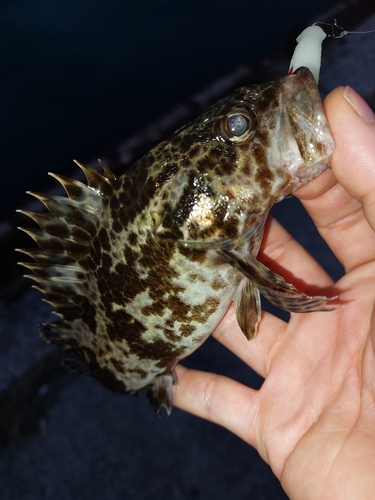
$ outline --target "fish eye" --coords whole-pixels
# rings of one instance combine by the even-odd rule
[[[250,139],[255,133],[257,126],[257,122],[255,114],[249,108],[241,106],[227,110],[223,110],[224,112],[220,117],[217,129],[217,138],[224,142],[231,144],[240,144]]]
[[[236,115],[231,115],[227,120],[227,127],[228,131],[232,136],[239,137],[245,134],[248,129],[250,125],[249,119],[245,116],[241,114],[234,114]]]

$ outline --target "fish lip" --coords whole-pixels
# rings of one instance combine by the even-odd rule
[[[292,75],[288,75],[280,79],[283,86],[283,91],[290,99],[293,95],[288,93],[294,93],[297,88],[301,86],[307,88],[308,92],[316,95],[319,102],[321,102],[317,84],[310,70],[306,67],[299,67]]]
[[[280,81],[288,115],[291,120],[295,119],[296,114],[302,114],[308,121],[312,123],[315,117],[319,115],[324,115],[322,103],[317,85],[311,71],[307,68],[301,66],[296,72],[281,79]]]
[[[293,72],[293,74],[302,76],[303,78],[310,79],[314,82],[316,87],[317,87],[315,79],[310,69],[304,66],[302,66],[297,69],[297,70]]]

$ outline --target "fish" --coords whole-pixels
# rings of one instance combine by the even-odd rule
[[[323,110],[317,86],[308,68],[300,68],[295,73],[267,83],[242,87],[211,106],[199,117],[181,128],[138,160],[119,178],[101,161],[102,172],[76,162],[86,176],[86,183],[50,173],[65,189],[66,195],[61,196],[36,192],[28,192],[46,206],[47,212],[19,210],[37,223],[38,228],[21,228],[37,242],[38,248],[19,250],[34,260],[20,263],[33,273],[29,275],[60,319],[41,325],[41,336],[65,349],[76,365],[113,391],[124,394],[133,394],[145,389],[152,406],[158,414],[164,406],[169,415],[173,404],[173,385],[177,383],[174,368],[177,363],[198,348],[211,334],[234,301],[239,326],[249,340],[256,334],[261,312],[260,294],[278,307],[291,312],[312,312],[332,309],[330,297],[306,295],[257,260],[265,222],[272,206],[328,168],[334,145]]]

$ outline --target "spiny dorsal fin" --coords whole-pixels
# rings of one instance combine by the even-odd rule
[[[74,161],[78,167],[82,170],[86,177],[87,181],[88,187],[99,191],[104,194],[108,194],[108,187],[111,189],[114,181],[117,179],[111,170],[100,160],[97,160],[101,166],[103,170],[103,174],[101,174],[96,170],[84,165],[76,160]]]
[[[87,288],[89,282],[87,262],[91,249],[92,241],[99,229],[102,215],[104,209],[103,198],[111,195],[116,178],[107,167],[103,166],[104,174],[76,162],[85,173],[89,185],[60,175],[51,174],[65,189],[68,197],[29,192],[47,207],[48,213],[18,210],[39,224],[39,228],[19,228],[34,238],[40,249],[24,250],[17,250],[33,258],[35,262],[22,262],[20,263],[34,274],[26,275],[36,282],[36,288],[45,294],[45,300],[54,306],[58,315],[64,320],[60,325],[60,330],[64,331],[66,321],[73,319],[79,319],[82,312],[82,304],[87,294]]]

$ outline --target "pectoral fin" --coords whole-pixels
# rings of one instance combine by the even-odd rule
[[[244,333],[248,340],[251,340],[256,334],[261,312],[260,294],[253,282],[246,280],[240,293],[236,306],[236,315],[238,323],[243,333]]]
[[[255,259],[251,257],[244,258],[241,254],[233,250],[227,250],[221,249],[220,253],[231,265],[237,269],[251,281],[259,290],[263,296],[276,306],[290,312],[300,312],[329,311],[335,309],[335,306],[326,306],[328,302],[333,300],[338,297],[312,296],[307,295],[298,290],[292,285],[288,283],[280,276]]]

